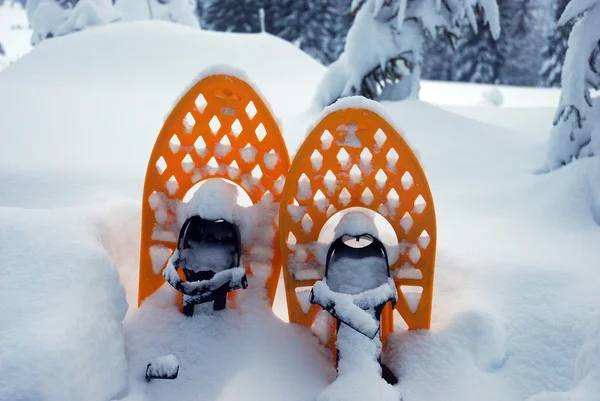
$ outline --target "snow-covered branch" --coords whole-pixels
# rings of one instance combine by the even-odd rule
[[[354,22],[348,33],[345,49],[339,59],[330,66],[320,86],[315,101],[323,108],[341,97],[359,95],[378,100],[398,100],[418,97],[423,51],[423,44],[426,39],[437,40],[440,34],[447,38],[460,38],[463,22],[467,20],[476,31],[478,14],[487,25],[496,40],[500,33],[499,12],[496,0],[416,0],[410,2],[406,0],[353,0],[350,11],[356,14]]]
[[[560,27],[576,18],[576,21],[569,37],[568,46],[563,66],[562,77],[562,88],[560,102],[553,121],[554,127],[550,137],[547,161],[548,168],[554,169],[570,162],[574,159],[591,154],[589,147],[592,138],[593,124],[589,122],[590,111],[593,106],[590,90],[600,87],[599,61],[600,45],[600,9],[599,0],[574,0],[569,3],[559,21]]]

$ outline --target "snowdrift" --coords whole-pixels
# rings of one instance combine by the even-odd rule
[[[202,69],[213,64],[228,64],[248,72],[279,117],[292,155],[320,111],[309,107],[324,68],[288,43],[265,34],[245,35],[204,32],[156,21],[103,26],[45,42],[0,73],[0,119],[2,126],[0,153],[0,331],[0,399],[93,400],[127,399],[132,401],[172,399],[227,400],[307,400],[322,392],[335,373],[322,346],[302,328],[285,324],[252,296],[238,311],[204,315],[190,322],[169,303],[174,291],[164,288],[136,310],[140,201],[147,160],[159,129],[174,100]],[[454,84],[451,94],[443,84],[438,87],[443,108],[423,102],[383,103],[418,154],[432,188],[438,219],[438,251],[431,332],[404,332],[400,321],[384,360],[400,377],[398,388],[406,400],[509,401],[594,400],[597,395],[600,360],[597,339],[600,229],[590,213],[589,172],[592,159],[580,160],[551,174],[536,175],[545,153],[545,138],[552,109],[545,102],[537,110],[480,106],[480,95],[470,106],[460,94],[463,89],[481,94],[483,87]],[[182,364],[178,381],[144,384],[143,371],[149,359],[174,352]],[[436,83],[427,83],[427,101],[435,98]],[[284,315],[285,305],[277,304],[275,314]]]

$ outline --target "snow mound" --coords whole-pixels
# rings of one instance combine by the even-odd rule
[[[148,159],[159,131],[174,102],[199,73],[212,66],[225,64],[245,72],[273,106],[276,116],[282,119],[299,113],[310,104],[318,79],[324,73],[324,67],[288,42],[268,34],[237,34],[203,31],[163,21],[141,21],[101,26],[45,41],[0,73],[0,120],[3,126],[3,141],[11,145],[0,147],[0,175],[5,191],[0,192],[0,204],[43,207],[109,201],[117,195],[139,200]],[[56,99],[68,99],[77,104],[77,113]],[[33,181],[36,185],[23,185]]]
[[[570,390],[563,392],[543,392],[528,399],[527,401],[595,401],[600,393],[600,313],[590,322],[590,325],[586,332],[586,338],[577,357],[575,366],[574,385]]]
[[[2,359],[0,366],[0,399],[84,400],[106,400],[119,394],[126,386],[127,367],[122,329],[122,322],[127,310],[124,291],[114,264],[90,228],[94,226],[85,217],[85,212],[74,210],[54,210],[51,214],[41,211],[1,207],[0,212],[2,227],[0,234],[1,261],[0,266],[0,302],[3,306],[0,315],[0,352]]]

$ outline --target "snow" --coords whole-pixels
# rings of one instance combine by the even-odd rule
[[[244,217],[239,215],[243,212],[244,208],[238,206],[238,190],[235,184],[219,179],[208,179],[193,192],[191,199],[186,203],[182,204],[179,214],[180,218],[180,226],[189,217],[195,215],[199,216],[205,219],[214,220],[223,219],[230,222],[239,224],[239,220]]]
[[[151,257],[153,270],[155,274],[159,274],[165,265],[171,254],[171,250],[163,245],[153,245],[150,249],[150,253]]]
[[[27,13],[32,15],[29,19],[33,30],[33,35],[31,39],[32,46],[37,44],[49,36],[56,36],[56,33],[65,20],[65,10],[62,9],[59,4],[51,0],[42,0],[35,8],[32,6],[27,7],[33,11]]]
[[[125,335],[128,347],[129,377],[129,390],[123,401],[179,399],[214,400],[255,400],[274,401],[284,399],[294,401],[306,401],[323,389],[333,372],[332,365],[318,345],[317,339],[298,326],[289,325],[276,318],[262,302],[248,296],[238,301],[238,308],[234,310],[212,311],[212,304],[198,305],[194,317],[190,319],[180,313],[174,302],[178,292],[166,285],[150,297],[143,307],[128,317],[125,323]],[[146,385],[143,376],[147,365],[154,357],[171,353],[179,359],[180,367],[178,378],[174,380],[158,380]],[[245,292],[252,291],[250,286]]]
[[[14,4],[5,1],[0,7],[0,45],[4,51],[0,51],[0,70],[5,68],[28,52],[31,48],[30,40],[32,34],[25,9],[18,3]]]
[[[257,153],[257,149],[253,146],[247,146],[247,147],[240,149],[240,153],[242,157],[242,158],[246,163],[250,163],[254,162]]]
[[[65,11],[65,20],[57,29],[55,33],[58,35],[63,35],[86,28],[87,27],[112,23],[121,19],[122,15],[113,8],[112,0],[80,0],[73,8]]]
[[[330,386],[317,396],[317,401],[356,401],[368,399],[375,399],[383,401],[397,401],[402,398],[398,390],[384,381],[380,376],[381,369],[376,357],[381,353],[381,342],[378,335],[372,340],[351,328],[342,324],[337,334],[337,344],[340,357],[338,366],[339,376]]]
[[[280,282],[273,312],[267,306],[251,277],[236,310],[199,310],[192,320],[179,313],[175,302],[178,293],[167,284],[137,309],[137,278],[143,179],[154,141],[174,99],[199,72],[213,64],[229,64],[244,71],[256,82],[282,121],[282,130],[291,155],[324,110],[310,106],[325,69],[290,45],[267,34],[221,34],[157,21],[107,25],[46,41],[0,73],[0,119],[4,127],[0,155],[0,276],[0,355],[0,399],[82,400],[91,397],[144,401],[169,399],[232,400],[297,400],[346,398],[347,392],[373,391],[399,400],[466,401],[474,400],[596,401],[598,392],[598,340],[600,232],[592,207],[600,203],[597,191],[588,184],[597,180],[598,157],[581,159],[548,174],[537,173],[545,158],[546,144],[559,91],[500,87],[504,100],[500,108],[482,104],[488,86],[422,82],[422,101],[386,102],[377,105],[419,152],[435,201],[438,234],[431,331],[406,332],[396,314],[396,330],[381,357],[401,380],[394,388],[381,381],[376,364],[347,364],[349,371],[329,387],[336,375],[328,351],[304,328],[286,323],[285,295]],[[174,354],[181,365],[178,379],[144,382],[145,368],[155,357]],[[67,98],[78,107],[76,113],[58,100]]]
[[[372,339],[379,333],[380,329],[379,324],[372,313],[373,309],[381,304],[397,298],[396,289],[392,279],[388,279],[378,286],[368,287],[365,286],[358,290],[361,292],[349,293],[331,278],[327,278],[316,282],[313,287],[313,298],[310,303],[315,303],[328,310],[331,308],[334,312],[335,316],[340,319],[343,323],[358,331],[363,335]],[[340,289],[330,287],[329,283],[334,284]]]
[[[415,279],[422,279],[423,277],[422,272],[413,266],[409,263],[405,262],[401,267],[393,271],[393,277],[398,279],[402,278]]]
[[[557,24],[559,26],[563,25],[585,12],[594,7],[598,4],[598,0],[578,0],[569,2],[566,7]]]
[[[160,20],[169,21],[195,28],[199,28],[199,24],[198,19],[195,14],[195,3],[190,0],[173,0],[166,2],[159,0],[148,0],[144,1],[134,0],[117,0],[114,7],[123,15],[122,19],[127,22],[145,20]]]
[[[567,22],[576,10],[582,12],[587,10],[583,16],[575,22],[569,36],[568,47],[562,69],[560,102],[555,114],[554,123],[549,140],[546,167],[550,169],[555,169],[570,162],[574,158],[591,155],[589,141],[598,142],[591,135],[599,124],[597,113],[593,113],[593,107],[597,100],[593,101],[590,91],[595,87],[600,86],[600,79],[596,70],[598,65],[597,54],[598,41],[600,37],[600,29],[597,22],[600,17],[600,7],[594,6],[587,0],[571,2],[560,21]]]
[[[335,381],[317,397],[317,400],[361,400],[368,399],[397,400],[399,396],[397,390],[383,381],[378,360],[381,353],[381,341],[378,335],[380,328],[379,322],[375,317],[374,308],[397,297],[394,281],[389,279],[380,285],[367,288],[363,287],[361,292],[353,294],[333,290],[329,287],[328,282],[334,282],[329,278],[316,282],[313,288],[313,302],[333,311],[333,315],[341,321],[336,338],[336,346],[339,354],[338,375]],[[348,261],[339,261],[346,266]],[[350,269],[357,267],[350,265]]]
[[[128,306],[114,261],[96,231],[100,228],[95,221],[102,211],[96,207],[80,207],[46,210],[25,209],[2,206],[0,210],[2,225],[0,232],[0,251],[2,255],[0,266],[0,301],[3,306],[0,313],[0,398],[8,400],[25,399],[67,400],[88,399],[105,400],[116,395],[126,387],[127,364],[122,323]]]
[[[149,379],[153,378],[176,377],[179,369],[179,363],[175,355],[172,354],[159,357],[152,360],[147,368],[146,375]]]

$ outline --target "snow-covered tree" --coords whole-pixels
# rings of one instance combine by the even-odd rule
[[[66,19],[65,12],[55,0],[29,0],[26,7],[27,15],[32,28],[32,33],[31,44],[35,45],[45,39],[57,36],[57,31],[58,29]]]
[[[65,10],[65,21],[56,29],[56,35],[61,36],[82,30],[89,27],[107,24],[115,22],[121,19],[122,15],[113,7],[112,0],[79,0],[77,4],[72,8]]]
[[[574,159],[591,155],[600,150],[600,129],[597,106],[595,109],[590,90],[600,88],[600,0],[571,0],[558,22],[558,27],[562,26],[571,21],[575,21],[570,34],[562,72],[562,86],[560,100],[555,116],[553,129],[550,136],[547,161],[547,167],[552,170],[570,162]]]
[[[323,107],[341,97],[359,94],[372,99],[400,99],[418,97],[423,51],[423,42],[428,38],[440,39],[436,34],[443,31],[443,36],[455,39],[460,37],[462,21],[467,20],[473,29],[477,29],[477,14],[489,27],[493,36],[496,40],[500,33],[498,7],[495,0],[457,0],[451,1],[429,0],[354,0],[352,4],[352,12],[356,14],[354,22],[348,33],[345,49],[340,58],[329,67],[319,88],[316,100]]]
[[[111,23],[121,19],[121,14],[115,10],[111,0],[81,0],[75,4],[72,8],[63,9],[57,1],[53,0],[30,0],[27,4],[27,14],[33,31],[31,41],[32,45],[36,45],[43,40],[58,36],[63,36],[70,33],[82,30],[88,27]]]
[[[570,22],[564,24],[559,27],[556,27],[557,22],[560,18],[570,0],[555,0],[552,5],[553,7],[554,25],[546,39],[546,43],[541,53],[542,61],[540,71],[540,85],[547,87],[559,87],[561,82],[561,74],[563,62],[567,48],[568,37],[572,27],[572,23]]]
[[[200,27],[195,0],[116,0],[115,8],[123,14],[123,21],[152,20],[164,20],[196,28]]]

